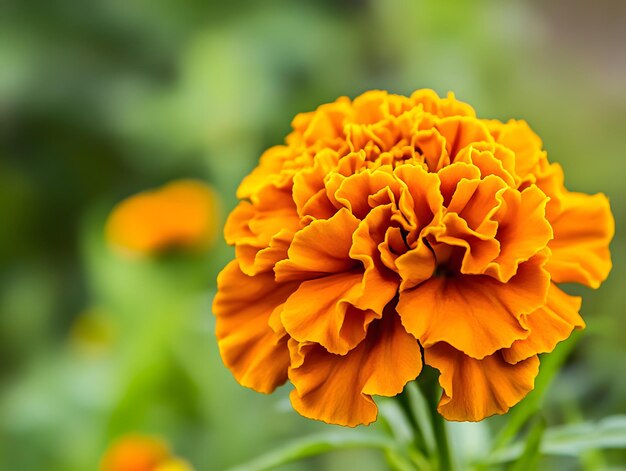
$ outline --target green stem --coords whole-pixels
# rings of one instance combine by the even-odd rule
[[[451,457],[451,453],[447,430],[445,421],[437,411],[435,407],[433,417],[433,427],[437,445],[439,469],[442,471],[450,471],[454,469],[453,461]]]
[[[447,428],[447,424],[445,420],[439,413],[437,408],[441,395],[441,389],[438,382],[438,374],[433,368],[425,367],[420,376],[418,382],[428,402],[432,425],[436,443],[438,469],[441,471],[452,471],[456,468],[452,457]]]
[[[405,414],[411,426],[413,433],[413,440],[417,450],[422,453],[427,454],[428,452],[425,440],[422,434],[421,428],[418,422],[420,417],[416,417],[415,411],[411,404],[411,400],[407,387],[403,393],[398,396],[398,402]]]

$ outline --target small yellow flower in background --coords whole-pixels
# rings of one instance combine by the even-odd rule
[[[193,471],[193,468],[189,464],[189,463],[183,460],[179,459],[172,459],[158,466],[154,471]]]
[[[424,363],[438,370],[443,393],[437,410],[448,420],[477,421],[491,415],[505,413],[533,388],[541,353],[550,352],[575,329],[585,325],[579,314],[581,299],[562,292],[557,283],[574,282],[597,288],[611,270],[609,245],[614,233],[614,222],[606,196],[571,192],[565,188],[562,167],[549,161],[540,139],[524,121],[503,122],[477,118],[474,109],[450,96],[442,99],[430,90],[418,90],[408,98],[379,91],[367,92],[352,101],[344,97],[295,118],[285,145],[273,146],[262,155],[259,166],[241,182],[237,195],[242,200],[229,216],[225,229],[226,241],[235,246],[236,258],[221,272],[213,308],[217,319],[216,332],[223,361],[241,384],[267,394],[288,380],[295,386],[290,396],[293,407],[304,416],[349,427],[374,421],[378,412],[372,395],[394,396],[419,375]]]
[[[174,248],[197,250],[206,248],[213,242],[217,233],[218,199],[212,188],[201,182],[193,180],[177,180],[158,189],[139,193],[124,200],[115,207],[109,217],[105,230],[108,243],[126,253],[142,255],[150,255]]]
[[[101,462],[100,471],[193,471],[193,468],[185,461],[172,455],[168,446],[164,441],[158,438],[150,436],[132,434],[124,436],[113,444],[107,451]]]

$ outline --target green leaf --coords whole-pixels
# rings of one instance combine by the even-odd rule
[[[447,424],[450,435],[451,452],[454,453],[459,469],[467,469],[470,463],[474,464],[479,463],[491,453],[492,436],[490,428],[485,420],[478,422],[448,422]]]
[[[394,457],[399,459],[396,449],[397,445],[392,439],[376,434],[356,432],[336,432],[314,435],[296,440],[278,449],[269,452],[249,462],[230,469],[230,471],[259,471],[271,469],[284,464],[336,450],[360,448],[372,448],[390,452]],[[398,468],[402,469],[399,464]]]
[[[386,451],[387,462],[391,468],[399,471],[404,469],[413,470],[417,469],[426,471],[432,468],[424,453],[423,446],[423,438],[420,433],[422,428],[419,424],[420,421],[429,421],[428,410],[419,413],[412,403],[413,399],[407,391],[414,389],[413,394],[417,394],[424,399],[415,383],[408,383],[402,395],[391,398],[381,398],[378,403],[381,424],[385,426],[398,444],[408,453],[408,463],[406,457],[391,450]],[[434,437],[431,430],[431,437],[434,447]]]
[[[596,423],[591,422],[587,422],[556,427],[546,432],[546,440],[542,447],[542,452],[547,454],[577,456],[590,449],[599,449],[626,448],[626,415],[617,415],[608,417]]]
[[[541,441],[540,452],[545,455],[568,456],[580,456],[589,450],[606,449],[626,449],[626,415],[610,416],[598,422],[587,422],[554,427],[546,430]],[[513,445],[495,452],[488,460],[489,464],[509,462],[518,459],[524,452],[524,447],[522,443],[517,443]]]
[[[541,441],[546,428],[545,420],[540,417],[535,423],[526,437],[526,442],[524,450],[520,457],[510,469],[513,471],[525,471],[531,469],[537,469],[537,464],[539,460],[541,452]]]
[[[419,454],[411,457],[413,461],[409,461],[402,455],[392,450],[385,450],[385,457],[386,457],[388,466],[395,471],[415,471],[415,466],[412,462],[416,463],[418,470],[428,471],[430,470],[428,462]]]
[[[408,444],[414,440],[414,433],[410,422],[411,418],[405,415],[401,406],[394,398],[381,398],[378,403],[379,415],[381,420],[381,424],[387,427],[389,432],[394,438],[397,443]]]
[[[428,402],[420,389],[414,381],[408,383],[405,387],[412,413],[413,413],[420,434],[424,442],[426,448],[427,454],[431,455],[435,453],[436,447],[435,438]]]

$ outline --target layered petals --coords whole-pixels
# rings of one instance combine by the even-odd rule
[[[275,270],[277,281],[300,280],[301,284],[287,302],[281,316],[282,322],[291,336],[300,342],[306,341],[319,343],[332,353],[345,354],[364,338],[368,324],[375,318],[380,317],[386,304],[396,293],[397,283],[391,273],[383,266],[377,251],[378,242],[371,242],[371,232],[381,223],[376,216],[379,211],[374,211],[370,217],[361,223],[344,207],[330,219],[315,221],[298,233],[289,250],[289,258],[277,264]],[[384,233],[379,236],[382,242]],[[312,298],[318,301],[311,303]]]
[[[502,283],[487,276],[434,277],[415,288],[401,293],[397,308],[406,329],[419,339],[424,348],[428,348],[443,340],[473,358],[481,359],[503,348],[510,347],[513,342],[528,337],[529,332],[521,322],[521,315],[530,313],[544,305],[550,280],[547,273],[542,267],[546,257],[539,256],[519,267],[518,274],[507,283]]]
[[[263,188],[273,184],[279,187],[289,183],[289,175],[287,170],[295,159],[295,151],[287,146],[274,146],[265,151],[260,159],[259,165],[249,175],[244,178],[237,191],[237,197],[241,199],[252,199],[256,201],[263,198],[256,195]]]
[[[507,282],[517,273],[519,265],[528,260],[545,247],[553,237],[553,231],[545,215],[547,200],[546,195],[535,185],[520,192],[508,189],[501,196],[502,205],[493,217],[498,223],[498,228],[496,236],[500,245],[500,252],[484,271],[502,282]]]
[[[288,258],[276,264],[275,272],[277,281],[284,281],[298,279],[302,280],[319,277],[328,274],[345,272],[354,268],[357,262],[349,258],[349,253],[352,242],[352,236],[360,221],[345,208],[327,220],[316,220],[296,234],[288,250]]]
[[[362,284],[363,274],[357,271],[332,275],[302,282],[294,294],[290,296],[285,305],[281,315],[281,320],[290,336],[300,342],[317,342],[330,352],[342,355],[348,352],[365,337],[367,326],[374,319],[382,315],[370,309],[364,310],[359,309],[354,306],[362,296],[364,292]]]
[[[220,274],[218,278],[218,290],[213,303],[213,311],[216,316],[216,333],[221,356],[225,364],[231,371],[239,383],[263,393],[269,393],[286,381],[289,362],[289,355],[287,347],[287,338],[284,334],[275,332],[268,324],[273,311],[282,305],[295,288],[294,283],[278,284],[274,281],[271,272],[251,277],[243,274],[236,260],[229,263]]]
[[[615,224],[610,209],[608,200],[603,194],[589,195],[572,192],[567,194],[563,200],[561,213],[551,221],[554,234],[554,238],[549,244],[552,254],[547,267],[555,282],[574,282],[597,288],[606,278],[612,266],[609,248],[609,243],[613,237],[615,229]]]
[[[383,263],[384,247],[388,229],[392,227],[394,212],[390,205],[380,206],[373,209],[364,220],[360,222],[353,235],[353,242],[349,254],[352,259],[360,261],[364,267],[363,278],[363,294],[354,305],[363,309],[372,309],[378,313],[382,312],[387,303],[396,295],[398,284],[397,276]],[[388,251],[387,256],[392,254]]]
[[[442,342],[425,350],[425,363],[440,371],[439,383],[444,390],[437,409],[447,419],[453,421],[478,421],[495,414],[504,414],[534,388],[534,380],[538,372],[539,360],[537,356],[530,357],[513,365],[505,361],[500,351],[481,359],[472,358]]]
[[[377,408],[370,395],[393,396],[401,392],[405,384],[418,376],[422,368],[420,347],[416,339],[405,331],[397,315],[390,311],[383,319],[374,322],[370,328],[366,339],[344,356],[335,355],[328,352],[321,346],[314,344],[299,344],[292,339],[289,344],[291,356],[291,366],[289,370],[289,378],[295,387],[290,396],[293,407],[302,415],[331,423],[350,426],[372,423],[376,418]]]
[[[554,284],[550,285],[546,305],[522,317],[522,323],[531,331],[527,338],[515,341],[509,348],[502,351],[503,359],[509,363],[514,364],[538,354],[552,351],[558,343],[568,338],[575,328],[583,328],[585,323],[579,314],[582,298],[567,295]]]
[[[294,204],[287,192],[270,185],[260,190],[259,194],[263,198],[262,202],[254,204],[243,200],[232,212],[228,218],[224,230],[225,238],[228,243],[235,246],[236,255],[243,272],[251,276],[268,270],[281,259],[269,259],[271,263],[268,267],[267,252],[258,259],[259,252],[271,246],[276,250],[284,246],[285,238],[294,233],[300,228],[300,221]],[[283,255],[283,251],[271,251],[276,255]]]
[[[295,387],[291,394],[292,405],[302,415],[335,424],[354,426],[375,421],[377,409],[372,396],[397,394],[420,373],[423,361],[440,372],[439,382],[443,391],[438,411],[450,420],[477,420],[506,411],[532,389],[539,365],[538,355],[550,352],[574,330],[585,325],[579,314],[581,299],[562,292],[557,283],[576,282],[597,288],[612,268],[608,246],[615,231],[607,197],[570,192],[565,188],[562,167],[549,162],[541,140],[524,121],[478,120],[474,110],[451,95],[443,99],[431,90],[419,90],[407,97],[372,90],[352,100],[344,97],[295,118],[285,144],[269,149],[238,190],[239,203],[228,219],[224,232],[227,242],[235,247],[236,259],[220,274],[214,307],[220,352],[238,382],[267,393],[288,378]]]

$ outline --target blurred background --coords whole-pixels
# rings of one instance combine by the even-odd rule
[[[0,4],[0,469],[77,471],[94,470],[111,442],[129,432],[158,436],[198,470],[220,470],[247,460],[289,439],[330,428],[298,416],[288,405],[288,386],[269,397],[239,387],[219,358],[210,308],[217,273],[234,254],[221,240],[221,223],[235,204],[235,188],[265,148],[282,142],[294,115],[345,95],[353,97],[372,87],[408,95],[416,88],[432,88],[442,95],[450,91],[474,106],[481,117],[526,119],[543,140],[551,160],[562,163],[570,190],[608,193],[617,223],[611,278],[597,291],[578,288],[569,291],[585,295],[582,311],[588,327],[550,391],[544,411],[550,423],[572,422],[626,412],[625,267],[626,167],[626,3],[618,0],[500,1],[355,0],[304,2],[117,0],[84,3],[67,0],[28,2],[7,0]],[[129,196],[180,178],[193,178],[209,183],[217,194],[218,240],[207,250],[174,252],[134,259],[112,250],[105,240],[105,223],[114,206]],[[374,452],[338,452],[284,467],[293,470],[385,469],[383,458]],[[599,463],[618,464],[625,454],[606,454]],[[578,469],[575,461],[562,460],[558,469]],[[486,430],[499,427],[498,418],[485,421]]]

